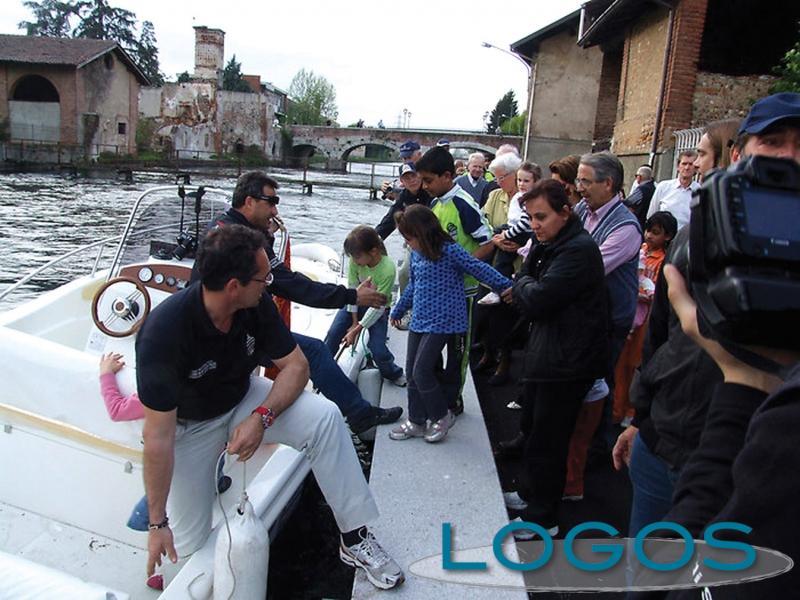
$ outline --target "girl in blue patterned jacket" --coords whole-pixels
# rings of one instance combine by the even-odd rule
[[[467,309],[464,292],[464,275],[468,273],[500,293],[511,287],[512,281],[499,273],[489,265],[472,256],[452,239],[442,228],[435,214],[426,206],[414,205],[396,215],[398,229],[412,250],[410,266],[411,279],[390,315],[390,323],[396,327],[402,317],[413,305],[414,309],[409,327],[406,363],[406,373],[408,384],[408,420],[390,432],[390,437],[398,441],[419,436],[432,443],[443,440],[455,417],[448,410],[447,398],[435,368],[443,349],[454,335],[463,334],[467,328]],[[445,380],[460,368],[458,362],[448,353],[448,361],[441,378]]]

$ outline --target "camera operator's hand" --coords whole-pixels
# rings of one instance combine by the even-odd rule
[[[699,330],[697,318],[697,305],[689,293],[684,278],[673,265],[664,265],[663,272],[668,284],[668,293],[669,299],[680,321],[683,332],[690,337],[702,348],[706,351],[717,364],[722,372],[725,382],[743,385],[770,393],[779,386],[782,382],[778,377],[757,369],[746,364],[733,356],[716,341],[703,337]],[[747,347],[752,351],[778,362],[784,362],[781,351],[764,348]]]

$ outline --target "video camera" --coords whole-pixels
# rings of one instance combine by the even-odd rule
[[[717,340],[795,350],[800,349],[800,166],[792,160],[754,156],[726,170],[712,171],[692,199],[689,253],[689,274],[692,295],[698,305],[698,323],[702,334]]]

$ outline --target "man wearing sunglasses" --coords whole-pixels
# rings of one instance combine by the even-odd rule
[[[277,257],[273,249],[274,239],[271,226],[278,213],[279,197],[276,193],[280,186],[274,179],[260,172],[244,173],[239,179],[233,194],[232,207],[215,221],[214,227],[236,224],[259,230],[267,236],[266,252],[271,266],[272,280],[266,284],[266,292],[315,308],[342,308],[348,305],[376,307],[385,306],[386,297],[364,282],[356,290],[340,285],[317,282],[300,273],[293,272]],[[357,387],[342,371],[323,342],[315,338],[293,333],[295,340],[309,362],[311,380],[319,391],[338,406],[354,433],[360,433],[377,425],[391,423],[399,419],[403,411],[401,407],[384,408],[374,407],[364,399]]]

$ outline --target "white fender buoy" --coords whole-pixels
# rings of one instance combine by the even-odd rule
[[[343,349],[338,356],[337,361],[340,367],[347,377],[354,383],[358,383],[359,374],[365,362],[366,356],[365,348],[369,340],[369,330],[364,330],[356,343],[352,346]]]
[[[364,399],[374,406],[379,406],[383,382],[383,378],[378,368],[368,368],[360,371],[358,375],[357,384],[360,391]],[[375,434],[374,427],[358,435],[363,441],[370,441],[374,440]]]
[[[221,524],[215,547],[213,593],[214,600],[247,600],[266,597],[269,553],[269,538],[267,529],[254,512],[252,505],[246,498],[240,507],[228,521],[230,536],[226,527]]]

